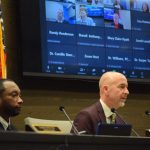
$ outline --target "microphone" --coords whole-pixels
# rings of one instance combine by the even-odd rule
[[[111,112],[116,113],[116,112],[115,108],[111,108]]]
[[[113,109],[112,107],[111,112],[116,113],[117,116],[126,124],[127,124],[118,113],[114,107]],[[141,136],[135,131],[132,127],[132,132],[137,136]]]
[[[150,115],[150,111],[146,110],[145,113],[146,115]]]
[[[80,131],[80,133],[72,122],[69,116],[66,112],[64,107],[62,105],[61,107],[60,105],[59,110],[63,112],[69,121],[72,126],[72,128],[75,134],[78,135],[85,133],[87,132],[85,131]]]

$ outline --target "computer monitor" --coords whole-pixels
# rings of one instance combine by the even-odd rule
[[[96,134],[99,135],[107,135],[122,136],[129,136],[131,135],[132,125],[128,124],[113,124],[99,123],[98,125]]]

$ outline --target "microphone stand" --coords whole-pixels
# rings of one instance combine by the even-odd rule
[[[115,112],[117,116],[126,124],[127,124],[118,113],[115,109],[116,108],[112,108],[111,110],[114,114]],[[137,137],[141,137],[140,136],[132,127],[132,131]]]
[[[69,121],[72,126],[73,130],[76,135],[81,135],[79,134],[85,133],[85,131],[81,131],[80,133],[72,122],[70,118],[66,112],[63,106],[61,106],[60,105],[59,110],[63,112]]]

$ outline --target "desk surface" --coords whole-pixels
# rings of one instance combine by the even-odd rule
[[[0,146],[2,150],[8,149],[15,150],[29,150],[34,148],[36,150],[50,150],[57,149],[55,150],[63,149],[72,150],[76,149],[81,150],[79,149],[85,150],[83,149],[90,150],[96,150],[100,148],[103,148],[103,150],[109,150],[113,148],[113,149],[118,150],[130,150],[136,148],[136,150],[148,150],[150,147],[150,138],[146,137],[135,137],[129,136],[131,137],[113,136],[102,136],[82,135],[79,136],[75,135],[58,135],[40,134],[28,132],[0,132]]]

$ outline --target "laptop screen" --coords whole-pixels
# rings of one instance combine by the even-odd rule
[[[130,136],[132,128],[132,125],[128,124],[109,124],[99,123],[97,128],[96,135],[108,135],[123,136]]]

